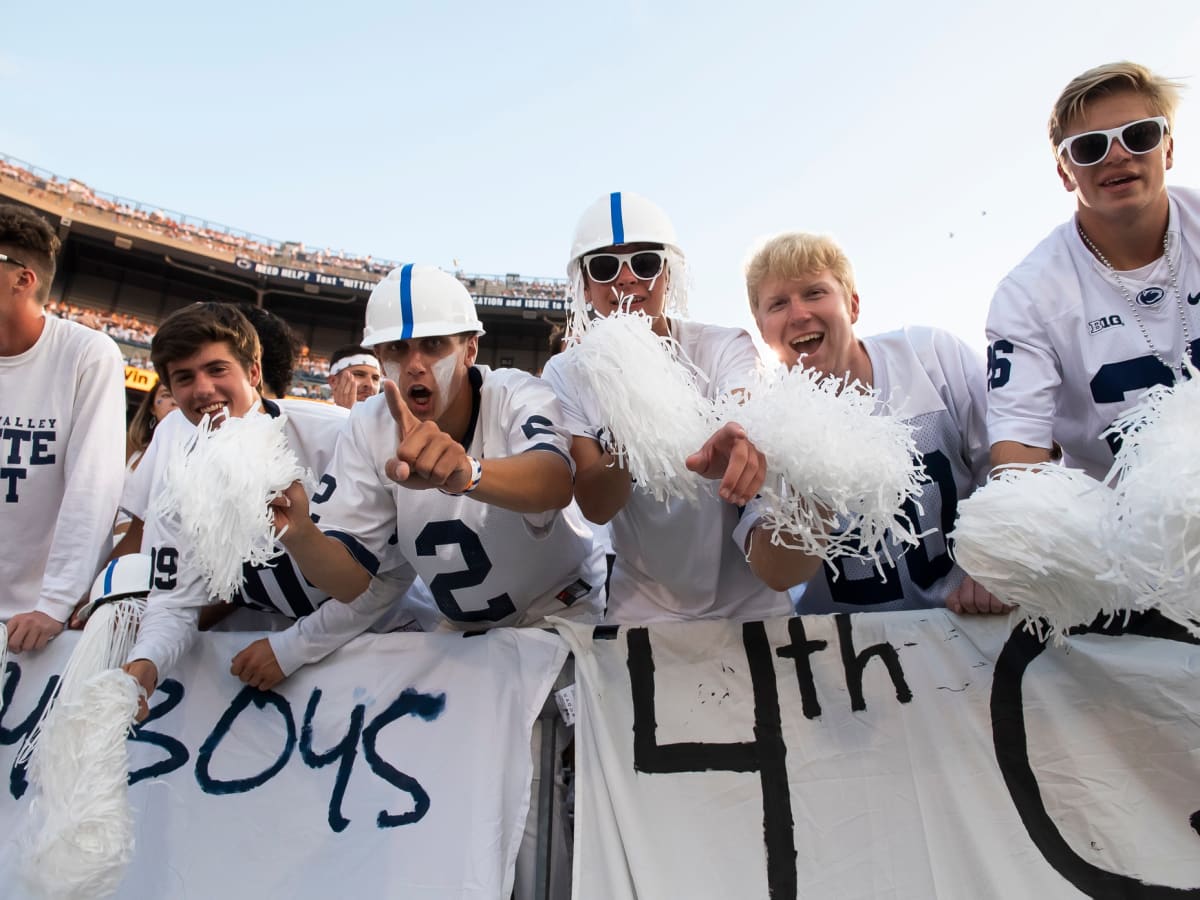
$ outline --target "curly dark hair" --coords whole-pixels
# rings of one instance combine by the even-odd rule
[[[56,270],[56,260],[61,247],[61,243],[54,230],[44,217],[23,206],[12,204],[0,204],[0,252],[17,258],[36,273],[40,281],[39,298],[45,304]]]
[[[257,332],[261,346],[262,377],[265,388],[275,397],[285,397],[291,385],[300,343],[288,323],[277,315],[253,304],[244,303],[237,306]]]

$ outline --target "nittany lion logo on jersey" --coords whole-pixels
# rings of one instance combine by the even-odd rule
[[[1154,306],[1161,302],[1165,295],[1165,291],[1160,287],[1155,286],[1144,289],[1137,294],[1135,298],[1135,302],[1142,306],[1149,307]]]

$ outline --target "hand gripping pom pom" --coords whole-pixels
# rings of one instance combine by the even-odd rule
[[[1097,577],[1109,569],[1109,548],[1098,525],[1113,516],[1113,492],[1081,471],[1053,465],[1006,467],[959,505],[959,515],[953,534],[952,556],[967,573],[1000,600],[1019,606],[1027,621],[1044,638],[1047,627],[1057,642],[1074,626],[1088,624],[1104,613],[1111,616],[1131,606],[1134,595],[1125,587]]]
[[[1103,522],[1107,544],[1122,551],[1102,577],[1132,590],[1138,608],[1156,608],[1200,637],[1200,457],[1193,446],[1200,421],[1200,380],[1195,369],[1190,369],[1191,379],[1177,383],[1174,388],[1154,387],[1142,396],[1137,405],[1116,421],[1107,435],[1118,435],[1122,443],[1108,480],[1116,476],[1114,512]]]
[[[675,341],[653,334],[651,319],[641,313],[617,312],[594,321],[574,349],[577,365],[587,382],[613,438],[615,457],[626,466],[634,480],[660,500],[677,496],[694,503],[707,483],[685,467],[686,458],[702,446],[714,429],[710,405],[697,384],[703,377],[682,357]]]
[[[298,479],[311,488],[311,477],[289,446],[284,430],[286,415],[274,417],[253,410],[244,417],[225,417],[218,429],[211,428],[208,416],[202,419],[194,440],[174,447],[163,469],[160,490],[153,504],[152,515],[177,516],[182,531],[182,561],[202,573],[209,596],[227,603],[243,584],[242,564],[265,565],[279,553],[269,502]]]
[[[764,372],[745,400],[728,396],[718,406],[718,420],[739,422],[749,439],[767,460],[768,477],[760,494],[767,512],[761,523],[772,531],[772,541],[795,547],[800,552],[829,561],[838,557],[860,558],[881,566],[881,559],[891,559],[884,537],[915,547],[919,538],[902,508],[905,502],[922,494],[921,471],[911,425],[890,415],[872,415],[877,401],[875,393],[856,382],[851,384],[798,367]]]
[[[97,674],[123,664],[133,646],[145,607],[145,599],[137,598],[106,602],[96,606],[65,665],[62,674],[38,720],[25,737],[16,757],[16,763],[26,763],[34,755],[43,735],[52,732],[51,720],[59,715],[60,707],[68,708],[77,703],[86,684]]]
[[[119,669],[109,669],[90,678],[70,701],[60,697],[56,715],[46,724],[28,776],[34,788],[22,854],[24,874],[36,897],[87,898],[111,896],[118,888],[133,851],[133,816],[127,793],[128,765],[126,738],[137,711],[140,689],[135,679]]]

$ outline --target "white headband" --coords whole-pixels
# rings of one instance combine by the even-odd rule
[[[337,374],[346,368],[357,365],[369,365],[379,371],[379,363],[376,357],[370,354],[359,354],[341,358],[332,365],[329,373],[331,377]]]

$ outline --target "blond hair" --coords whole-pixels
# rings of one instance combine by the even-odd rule
[[[1066,130],[1071,124],[1081,118],[1088,103],[1099,98],[1126,91],[1136,92],[1147,100],[1155,114],[1166,117],[1170,131],[1174,126],[1174,114],[1184,86],[1181,82],[1156,75],[1144,66],[1123,60],[1094,68],[1079,75],[1068,84],[1055,103],[1048,124],[1050,141],[1055,152],[1066,135]]]
[[[752,315],[757,313],[759,288],[769,277],[790,280],[828,270],[844,289],[848,300],[856,294],[853,271],[848,257],[830,237],[800,232],[787,232],[769,238],[754,252],[745,265],[746,288]]]

